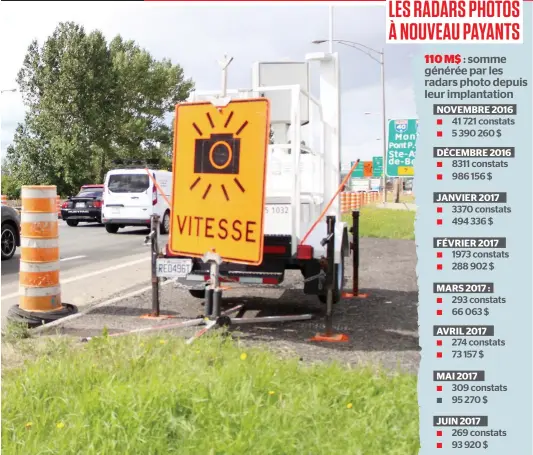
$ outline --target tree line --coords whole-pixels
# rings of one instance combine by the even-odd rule
[[[159,163],[161,169],[169,167],[172,159],[172,129],[166,116],[173,112],[175,104],[186,100],[194,87],[193,80],[185,78],[183,68],[167,59],[157,59],[133,41],[117,36],[108,42],[100,31],[87,32],[84,27],[72,22],[59,23],[53,34],[40,45],[35,39],[29,46],[17,78],[17,83],[27,111],[23,122],[17,126],[12,144],[8,147],[2,169],[2,193],[17,199],[22,185],[57,185],[58,193],[64,196],[76,193],[82,184],[102,183],[105,175],[117,160],[148,160]]]

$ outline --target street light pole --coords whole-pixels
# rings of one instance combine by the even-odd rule
[[[385,74],[384,48],[380,55],[381,78],[382,94],[382,114],[383,154],[382,179],[382,201],[385,205],[387,201],[386,176],[387,148],[387,126],[386,103]]]
[[[17,89],[15,88],[13,89],[8,89],[0,90],[0,94],[6,93],[9,92],[16,92]]]

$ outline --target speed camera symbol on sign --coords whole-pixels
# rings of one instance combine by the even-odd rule
[[[239,171],[241,140],[239,136],[248,124],[248,121],[244,121],[235,134],[229,133],[215,134],[211,133],[209,139],[199,138],[195,139],[194,166],[194,174],[213,174],[238,175]],[[220,186],[226,200],[230,201],[227,184],[221,183]],[[242,193],[246,191],[237,177],[233,177],[233,182]],[[212,184],[210,182],[205,189],[202,198],[206,199],[212,188]],[[189,189],[193,190],[201,181],[202,177],[198,175]],[[227,128],[234,114],[232,110],[223,125]],[[195,122],[193,126],[198,135],[202,136],[203,132]],[[214,127],[213,119],[208,112],[206,116],[211,127]]]
[[[209,103],[192,103],[177,105],[174,142],[172,218],[169,245],[171,252],[184,256],[201,257],[208,251],[215,250],[224,261],[257,265],[262,262],[263,238],[264,197],[266,178],[266,155],[269,134],[269,104],[266,98],[231,101],[225,108],[218,108]]]

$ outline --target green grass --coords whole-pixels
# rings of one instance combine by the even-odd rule
[[[416,376],[405,374],[388,375],[367,369],[352,370],[336,365],[305,365],[297,360],[283,360],[266,351],[240,347],[235,342],[218,337],[202,339],[187,347],[181,339],[161,335],[157,337],[100,338],[78,348],[67,342],[57,342],[36,360],[27,360],[22,368],[3,369],[2,392],[2,451],[7,454],[109,455],[113,454],[256,455],[335,455],[416,455],[419,447]]]
[[[382,209],[371,206],[363,206],[360,211],[360,237],[386,238],[395,239],[414,240],[414,225],[416,214],[414,211],[402,210]],[[347,222],[351,227],[352,224],[352,217],[350,213],[343,216],[343,221]]]

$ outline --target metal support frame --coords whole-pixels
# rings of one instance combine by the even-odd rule
[[[333,328],[332,326],[333,310],[333,297],[335,282],[335,268],[334,253],[335,231],[335,223],[336,221],[335,216],[327,216],[326,220],[327,226],[327,261],[326,286],[327,291],[326,308],[326,321],[325,325],[326,331],[326,336],[331,336]]]
[[[151,217],[151,259],[152,281],[152,317],[160,317],[159,283],[159,279],[157,276],[157,259],[159,254],[158,249],[159,219],[159,215],[153,214]]]
[[[151,252],[151,271],[152,293],[152,311],[148,314],[142,315],[141,318],[146,319],[165,319],[172,318],[175,316],[167,315],[161,315],[160,310],[160,301],[159,286],[160,282],[157,273],[157,260],[160,254],[159,249],[160,216],[156,214],[151,214],[151,230],[149,235],[145,237],[144,245],[150,246]]]
[[[367,298],[369,294],[359,293],[359,266],[360,260],[359,253],[360,249],[359,240],[359,228],[360,214],[359,210],[353,210],[352,213],[352,226],[350,230],[353,236],[353,241],[352,239],[351,245],[353,264],[352,291],[351,293],[343,293],[343,297],[348,298]]]
[[[206,290],[205,303],[205,317],[189,321],[185,321],[183,326],[203,325],[204,327],[187,340],[187,344],[190,344],[213,328],[226,327],[233,325],[295,321],[310,320],[314,316],[311,314],[244,318],[244,316],[247,310],[245,305],[239,305],[223,312],[221,311],[222,307],[222,289],[220,285],[220,266],[222,263],[220,256],[214,252],[207,252],[202,259],[205,263],[210,263],[210,284]],[[234,313],[238,313],[234,319],[229,316]]]
[[[213,328],[258,323],[267,323],[311,320],[314,314],[308,314],[246,318],[244,317],[247,310],[245,305],[239,305],[222,312],[222,289],[220,285],[220,266],[223,261],[214,250],[204,253],[202,260],[210,265],[210,279],[205,296],[205,316],[172,324],[167,324],[143,328],[111,335],[116,336],[160,330],[199,326],[204,327],[186,341],[190,344]],[[327,216],[327,236],[323,241],[322,247],[327,244],[327,253],[328,269],[326,278],[327,286],[326,339],[319,341],[347,341],[347,335],[332,335],[333,304],[335,284],[335,228],[336,216]],[[150,317],[160,317],[159,298],[159,282],[157,275],[159,216],[153,215],[151,221],[151,231],[144,244],[150,243],[152,248],[152,313]],[[295,177],[293,184],[293,205],[296,205],[293,215],[296,221],[293,231],[293,238],[299,234],[300,220],[300,183],[298,170],[300,161],[300,127],[295,127],[292,133],[293,141],[291,147],[298,149],[298,153],[294,153]],[[292,98],[292,120],[295,126],[300,124],[300,94],[307,95],[310,100],[318,105],[321,117],[323,116],[322,104],[313,98],[309,93],[303,92],[299,85],[290,85],[277,87],[261,88],[262,91],[273,90],[291,90]],[[229,102],[227,86],[227,69],[233,58],[224,57],[219,63],[222,71],[222,81],[221,94],[211,100],[214,105],[221,106]],[[338,94],[338,70],[336,56],[327,57],[327,61],[333,58],[334,65],[329,69],[332,80],[328,82],[334,93]],[[330,117],[330,130],[334,126],[332,134],[338,140],[338,105]],[[326,144],[323,140],[321,158],[325,161]],[[334,151],[339,152],[338,143],[330,141]],[[329,171],[340,171],[340,158],[337,167],[333,166]],[[336,182],[331,181],[328,187],[324,189],[324,197],[328,193],[329,187]],[[338,202],[332,211],[338,215],[339,211]],[[237,318],[229,316],[237,312]],[[83,338],[82,341],[87,341],[91,338]],[[296,241],[292,247],[296,249]],[[326,136],[325,130],[322,136]]]
[[[205,313],[208,318],[218,318],[221,314],[221,308],[222,290],[220,286],[220,265],[222,264],[222,260],[220,256],[214,252],[206,252],[202,259],[204,263],[208,263],[210,266],[210,279],[208,288],[206,289],[205,302]]]
[[[342,342],[345,342],[349,340],[348,336],[344,334],[333,334],[333,303],[336,284],[335,257],[334,259],[335,233],[335,229],[336,217],[331,215],[326,217],[327,229],[327,235],[322,241],[323,246],[326,246],[327,256],[326,287],[327,292],[326,299],[325,333],[316,335],[308,341]],[[342,289],[338,289],[338,293],[342,291]]]

